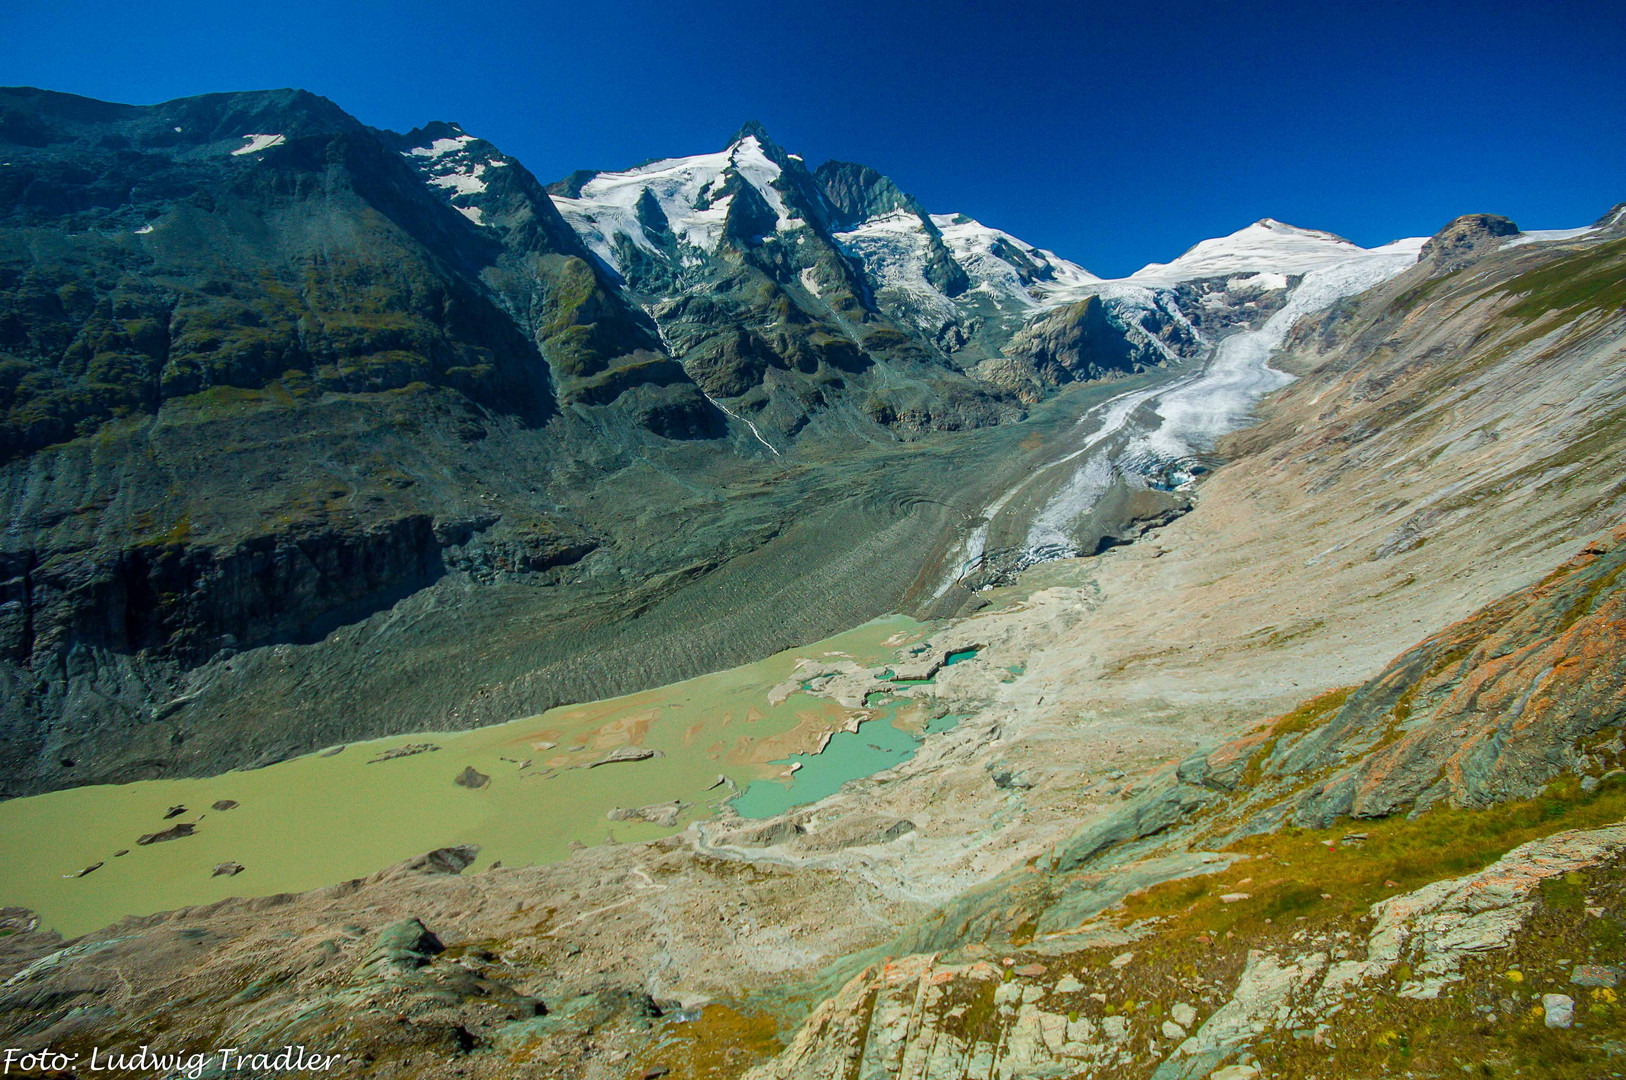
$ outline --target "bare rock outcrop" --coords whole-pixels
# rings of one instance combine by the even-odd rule
[[[1419,263],[1432,263],[1435,274],[1444,274],[1462,268],[1484,253],[1495,249],[1503,239],[1517,235],[1520,230],[1514,222],[1501,215],[1479,213],[1463,215],[1452,220],[1424,244],[1419,254]]]

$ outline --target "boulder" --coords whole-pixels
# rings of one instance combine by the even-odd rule
[[[138,845],[143,846],[193,835],[196,830],[195,824],[187,823],[180,823],[168,829],[155,833],[142,835],[137,841]]]
[[[1261,1074],[1256,1067],[1249,1065],[1236,1064],[1223,1067],[1209,1074],[1209,1080],[1258,1080]]]
[[[437,936],[430,932],[418,918],[413,917],[385,928],[380,934],[375,944],[355,970],[358,974],[369,973],[385,977],[398,976],[430,964],[434,956],[444,951],[444,946]]]
[[[1578,965],[1573,970],[1570,981],[1574,985],[1585,987],[1612,988],[1618,986],[1620,970],[1612,966],[1602,965]]]
[[[476,789],[488,786],[491,777],[476,770],[471,766],[466,766],[464,770],[454,778],[454,783],[469,789]]]
[[[627,746],[617,748],[596,761],[589,764],[587,768],[595,768],[606,764],[640,761],[662,756],[661,751],[640,747]]]
[[[469,844],[440,848],[406,861],[393,868],[388,874],[407,872],[436,875],[443,874],[454,875],[459,874],[474,862],[480,850],[480,845]]]

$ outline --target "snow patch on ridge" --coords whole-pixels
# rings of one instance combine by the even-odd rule
[[[471,195],[485,192],[487,188],[486,182],[480,178],[488,166],[484,163],[475,163],[468,172],[455,171],[429,177],[426,182],[432,186],[449,190],[454,195]]]
[[[1581,238],[1599,230],[1599,226],[1588,226],[1579,228],[1525,231],[1505,241],[1502,246],[1508,248],[1543,242],[1555,242]]]
[[[258,153],[270,148],[284,144],[286,140],[283,134],[250,134],[242,136],[246,141],[243,146],[231,152],[232,156],[239,156]]]
[[[472,145],[479,142],[477,137],[465,133],[452,137],[435,139],[427,146],[416,147],[402,152],[402,156],[418,171],[426,184],[443,195],[454,209],[476,225],[487,226],[479,207],[458,204],[458,200],[485,194],[488,189],[488,175],[491,170],[508,167],[509,163],[488,146],[470,150]]]
[[[450,153],[454,153],[465,148],[476,137],[466,134],[451,138],[445,138],[434,140],[429,146],[415,148],[407,152],[408,156],[427,158],[432,160]]]

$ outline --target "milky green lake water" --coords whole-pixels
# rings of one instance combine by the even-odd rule
[[[922,738],[897,722],[890,707],[883,709],[886,715],[861,725],[857,732],[839,732],[832,736],[825,748],[817,754],[797,754],[773,764],[800,764],[789,780],[772,778],[755,780],[733,803],[733,809],[745,818],[768,818],[835,793],[846,782],[868,776],[906,760],[921,746]],[[928,721],[924,731],[928,734],[950,729],[962,718],[952,715]]]
[[[790,676],[798,657],[847,656],[869,667],[885,663],[925,635],[927,627],[898,615],[750,664],[625,697],[567,707],[469,732],[399,735],[218,777],[84,787],[0,803],[0,904],[30,907],[51,927],[71,937],[132,916],[228,898],[305,890],[358,877],[441,846],[480,844],[479,868],[555,861],[576,846],[650,839],[676,830],[640,822],[608,821],[608,810],[680,800],[689,805],[675,828],[714,812],[730,790],[712,786],[721,773],[743,788],[740,811],[772,812],[821,798],[848,780],[902,761],[919,739],[891,723],[895,702],[852,734],[836,733],[821,756],[805,753],[859,712],[800,692],[774,706],[767,691]],[[658,758],[584,768],[619,746],[659,749]],[[137,838],[179,823],[196,825],[192,836],[138,847]],[[439,750],[375,763],[388,750],[426,742]],[[472,791],[452,782],[469,765],[491,781]],[[790,784],[765,780],[793,759],[804,763]],[[211,877],[214,866],[229,861],[246,867],[236,876]],[[221,812],[209,808],[220,799],[238,806]],[[102,866],[84,877],[72,876],[98,861]],[[166,821],[173,805],[186,811]]]

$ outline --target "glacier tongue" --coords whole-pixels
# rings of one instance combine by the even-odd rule
[[[1303,316],[1325,310],[1338,300],[1367,290],[1415,263],[1424,238],[1413,238],[1368,251],[1348,244],[1348,252],[1335,261],[1309,271],[1291,292],[1285,305],[1256,330],[1237,332],[1220,341],[1201,376],[1189,383],[1172,388],[1155,398],[1158,426],[1130,442],[1125,454],[1126,463],[1179,463],[1211,450],[1219,436],[1244,424],[1258,399],[1291,381],[1292,376],[1269,366],[1269,357],[1280,348],[1295,323]]]
[[[1162,385],[1123,393],[1087,411],[1078,421],[1073,445],[986,506],[936,593],[941,597],[953,583],[977,574],[990,559],[1003,574],[1046,560],[1080,555],[1073,531],[1116,481],[1142,487],[1189,481],[1194,467],[1222,435],[1244,424],[1260,397],[1290,382],[1293,377],[1268,365],[1299,318],[1324,310],[1340,299],[1360,293],[1415,264],[1425,238],[1403,239],[1375,249],[1364,249],[1328,234],[1296,229],[1267,220],[1232,236],[1202,243],[1174,263],[1151,267],[1127,279],[1083,283],[1068,291],[1074,296],[1096,294],[1123,307],[1174,296],[1172,288],[1191,277],[1265,275],[1297,276],[1283,307],[1255,329],[1240,330],[1220,339],[1201,368]],[[995,519],[1033,505],[1035,494],[1043,498],[1030,513],[1020,549],[993,553],[985,548]]]

